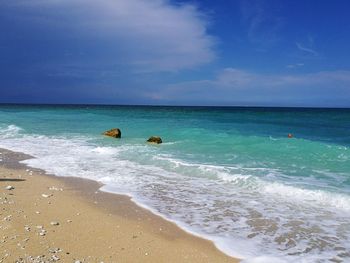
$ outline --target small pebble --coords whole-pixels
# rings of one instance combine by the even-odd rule
[[[56,221],[52,221],[50,224],[54,226],[58,226],[59,224],[60,223]]]
[[[51,253],[58,253],[63,251],[59,248],[50,248],[48,251]]]
[[[51,258],[55,261],[58,261],[59,259],[60,258],[55,255],[54,254]]]
[[[5,189],[8,190],[12,190],[16,188],[10,185],[8,187],[7,185]]]
[[[49,188],[49,190],[54,191],[63,191],[63,189],[62,188],[58,188],[54,186],[53,186]]]

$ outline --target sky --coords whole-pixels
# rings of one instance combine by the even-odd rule
[[[284,0],[90,0],[0,0],[0,103],[130,104],[157,105],[253,106],[340,107],[350,107],[350,0],[310,0],[306,1]]]

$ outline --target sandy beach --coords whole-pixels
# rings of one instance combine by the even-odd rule
[[[28,168],[18,162],[29,157],[22,154],[0,149],[0,201],[1,205],[0,218],[0,262],[52,262],[56,261],[65,262],[239,262],[237,260],[227,256],[216,249],[212,242],[190,235],[172,223],[167,221],[136,205],[126,196],[105,193],[98,190],[101,186],[97,182],[75,178],[65,178],[45,175],[43,171]]]

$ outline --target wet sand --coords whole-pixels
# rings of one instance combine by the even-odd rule
[[[101,186],[99,183],[85,179],[56,177],[52,175],[46,175],[43,171],[29,168],[18,162],[30,157],[22,154],[0,149],[0,202],[1,206],[0,215],[0,262],[117,262],[238,262],[238,260],[225,255],[216,248],[212,242],[191,235],[182,230],[174,224],[136,205],[127,196],[105,193],[98,190]],[[7,189],[10,185],[15,189]]]

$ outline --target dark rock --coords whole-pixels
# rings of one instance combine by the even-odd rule
[[[102,134],[104,135],[116,138],[121,138],[121,130],[118,128],[114,128],[112,129],[107,131]]]
[[[161,144],[162,143],[162,139],[160,137],[156,136],[154,136],[150,137],[147,141],[148,142],[157,144]]]

